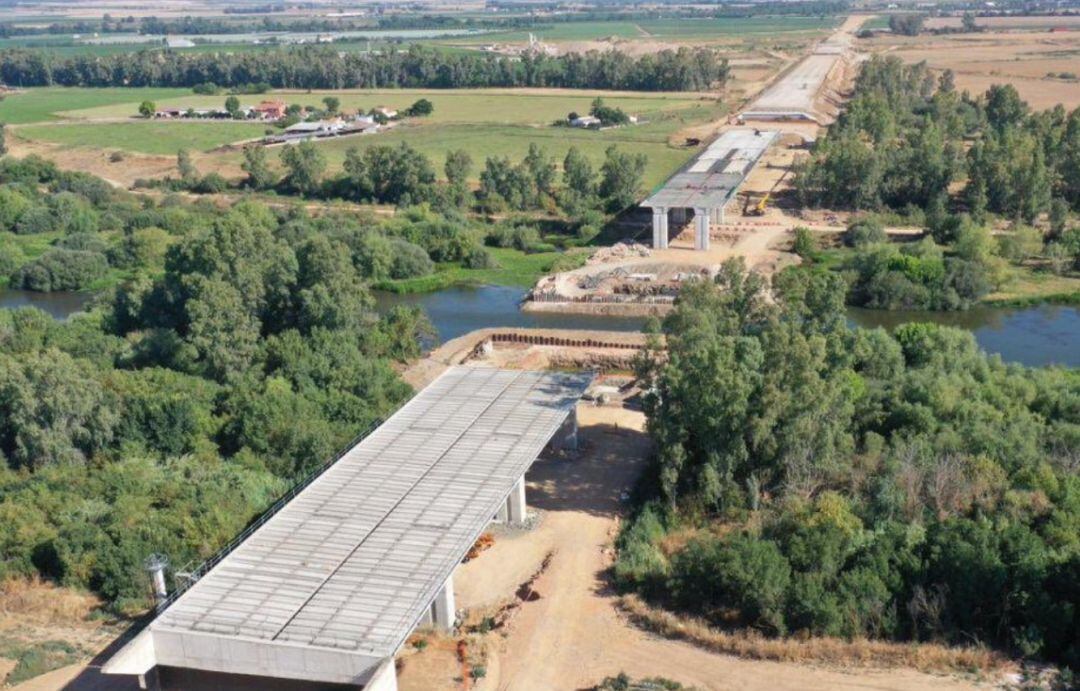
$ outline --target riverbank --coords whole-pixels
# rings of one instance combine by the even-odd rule
[[[476,269],[467,268],[456,262],[450,262],[437,265],[434,273],[414,278],[380,281],[373,286],[376,290],[399,294],[429,293],[456,287],[492,285],[520,287],[529,287],[542,277],[556,271],[564,271],[576,268],[584,264],[591,251],[583,248],[572,248],[565,251],[554,251],[530,253],[510,248],[486,247],[494,263],[492,267]]]

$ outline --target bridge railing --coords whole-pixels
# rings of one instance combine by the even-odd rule
[[[189,589],[200,579],[275,515],[294,498],[327,470],[339,461],[347,453],[382,424],[383,418],[378,418],[351,440],[333,457],[304,476],[231,540],[211,556],[194,568],[176,572],[177,584],[173,591],[157,605],[157,613],[164,611]]]

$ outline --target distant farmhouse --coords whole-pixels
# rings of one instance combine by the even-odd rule
[[[259,119],[276,121],[286,116],[287,108],[285,103],[281,101],[262,101],[259,105],[255,106],[253,110],[259,117]]]

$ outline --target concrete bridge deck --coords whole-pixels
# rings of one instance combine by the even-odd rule
[[[588,375],[453,366],[308,486],[179,598],[105,665],[104,672],[144,675],[152,685],[155,667],[393,689],[393,656],[417,624],[430,621],[450,628],[454,621],[452,572],[493,517],[524,519],[524,474],[535,458],[573,416],[574,407],[592,378]]]

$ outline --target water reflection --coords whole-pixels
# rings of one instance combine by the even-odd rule
[[[396,305],[413,305],[423,307],[436,329],[440,341],[446,341],[480,328],[497,327],[518,327],[588,329],[626,331],[640,330],[645,322],[645,318],[635,318],[586,315],[536,313],[522,312],[519,305],[525,293],[524,289],[502,286],[482,286],[478,287],[452,287],[435,293],[400,295],[378,292],[376,297],[379,309],[387,309]]]
[[[1059,364],[1073,367],[1080,366],[1080,309],[1070,306],[1041,305],[1019,308],[1002,308],[978,307],[962,312],[892,312],[851,308],[848,313],[851,323],[867,328],[882,327],[890,331],[901,324],[918,321],[927,322],[962,328],[972,332],[980,346],[987,352],[999,354],[1005,360],[1036,366]]]
[[[0,291],[0,308],[16,308],[30,306],[36,307],[44,311],[56,319],[64,320],[73,313],[81,311],[94,296],[94,293],[68,291],[46,292],[6,289]]]

